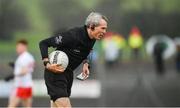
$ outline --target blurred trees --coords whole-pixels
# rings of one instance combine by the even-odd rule
[[[86,17],[91,11],[97,11],[102,13],[106,15],[110,19],[109,24],[109,29],[113,31],[118,32],[126,36],[128,36],[131,27],[135,25],[139,27],[145,37],[148,37],[153,34],[166,34],[171,36],[175,36],[180,35],[179,29],[180,27],[180,20],[179,22],[180,14],[180,10],[179,6],[180,4],[180,0],[120,0],[92,0],[88,1],[82,0],[27,0],[29,1],[21,0],[0,0],[0,39],[11,39],[14,35],[15,32],[23,32],[27,30],[30,32],[42,32],[46,33],[62,30],[79,25],[83,25]]]
[[[0,0],[0,39],[7,40],[7,39],[11,39],[13,34],[16,30],[20,30],[20,29],[22,30],[26,28],[27,28],[28,25],[26,23],[26,17],[24,15],[25,12],[18,6],[15,0]]]
[[[123,16],[121,17],[123,22],[121,30],[123,34],[128,35],[129,29],[130,31],[131,26],[136,25],[142,30],[144,37],[148,37],[154,34],[166,34],[172,37],[174,37],[180,35],[180,33],[178,29],[180,26],[180,20],[179,22],[180,14],[180,7],[179,9],[180,1],[178,0],[170,0],[172,1],[166,0],[121,0],[120,7],[121,12],[123,12]]]
[[[166,0],[121,0],[120,3],[120,9],[121,9],[126,12],[145,12],[143,11],[150,12],[156,12],[166,14],[172,13],[176,13],[180,12],[180,7],[179,9],[180,1],[178,0],[170,0],[172,1]]]

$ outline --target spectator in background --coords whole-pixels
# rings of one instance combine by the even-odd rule
[[[108,32],[102,42],[103,50],[104,54],[105,64],[108,66],[106,67],[111,67],[118,64],[121,53],[122,55],[122,50],[125,46],[125,41],[123,37],[115,33],[109,32]]]
[[[115,44],[116,43],[111,40],[110,39],[107,43],[107,45],[104,49],[104,52],[106,64],[108,67],[114,66],[112,65],[117,64],[119,55],[119,49],[117,45]]]
[[[134,26],[131,31],[129,37],[128,41],[129,45],[132,50],[132,57],[136,59],[137,58],[139,57],[140,53],[140,48],[141,48],[143,44],[143,40],[142,36],[138,27]]]
[[[176,68],[177,72],[180,72],[180,45],[176,45],[177,49],[176,60]]]
[[[153,53],[155,65],[157,73],[162,74],[163,74],[165,70],[164,66],[163,53],[165,50],[165,46],[163,42],[160,41],[155,44]]]
[[[29,53],[27,49],[28,43],[26,40],[22,39],[23,40],[19,40],[16,45],[16,51],[18,55],[18,57],[15,62],[14,71],[14,87],[9,99],[9,102],[8,107],[14,107],[18,106],[18,105],[21,101],[24,107],[31,107],[32,103],[32,83],[33,85],[32,78],[32,73],[34,70],[34,61],[35,63],[33,56]]]
[[[175,37],[174,40],[174,42],[176,46],[176,52],[175,61],[176,69],[179,74],[180,70],[180,37]]]

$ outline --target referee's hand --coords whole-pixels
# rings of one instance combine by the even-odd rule
[[[88,66],[89,68],[89,64],[87,63],[86,62],[83,66],[83,69],[82,74],[84,78],[83,80],[86,80],[89,76],[90,72]]]
[[[59,64],[49,64],[49,62],[46,66],[46,68],[54,73],[63,73],[65,69]]]

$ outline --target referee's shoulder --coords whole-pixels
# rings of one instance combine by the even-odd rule
[[[78,31],[83,29],[85,27],[83,26],[75,26],[77,27],[72,27],[67,30],[69,31]]]
[[[66,35],[64,36],[69,35],[70,36],[71,34],[74,38],[74,35],[76,35],[82,32],[84,28],[84,26],[75,26],[77,27],[72,27],[67,29],[63,31],[58,31],[54,33],[55,36],[60,35]]]

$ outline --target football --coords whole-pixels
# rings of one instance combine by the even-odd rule
[[[51,52],[49,55],[49,60],[51,64],[60,64],[65,70],[67,68],[69,61],[68,57],[65,52],[61,51],[56,51],[58,50]]]

